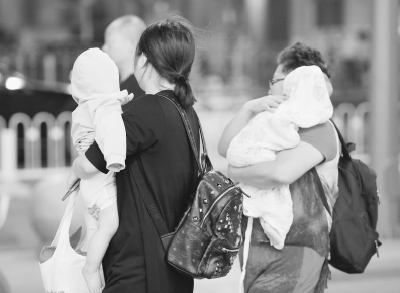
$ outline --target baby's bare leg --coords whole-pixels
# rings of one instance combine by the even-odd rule
[[[91,238],[89,243],[86,262],[82,272],[89,289],[91,293],[100,293],[103,287],[100,275],[100,265],[110,241],[114,235],[118,227],[119,221],[116,201],[114,204],[99,212],[99,219],[98,228]]]

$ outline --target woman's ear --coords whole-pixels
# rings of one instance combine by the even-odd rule
[[[138,66],[140,66],[140,68],[144,68],[147,62],[147,58],[145,54],[143,52],[138,58]]]
[[[324,72],[324,76],[327,89],[329,96],[330,98],[332,94],[333,93],[333,89],[332,84],[330,80],[326,74]]]
[[[136,54],[134,61],[134,68],[135,76],[138,81],[142,79],[147,70],[150,63],[148,62],[147,61],[147,57],[143,53],[137,56]]]

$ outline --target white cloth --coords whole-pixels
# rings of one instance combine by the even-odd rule
[[[45,292],[83,293],[89,293],[89,290],[82,274],[82,270],[86,260],[86,256],[77,253],[71,246],[69,238],[69,230],[71,221],[78,192],[75,192],[71,194],[66,210],[62,219],[56,235],[51,245],[51,246],[56,248],[51,258],[42,263],[39,263],[43,283]],[[84,243],[88,243],[88,235],[84,242]],[[101,274],[102,281],[104,285],[104,282],[103,274]],[[86,210],[85,212],[85,219],[88,218]],[[88,231],[91,224],[87,222],[88,227]]]
[[[117,172],[125,168],[126,148],[126,135],[123,121],[121,116],[122,111],[119,99],[126,97],[128,94],[126,90],[121,92],[119,86],[119,75],[118,70],[115,64],[108,55],[97,48],[93,48],[86,51],[79,56],[73,66],[71,82],[72,88],[72,95],[79,106],[72,112],[72,133],[73,143],[75,147],[80,154],[84,153],[91,144],[96,140],[102,152],[107,163],[107,168],[112,171]],[[115,167],[116,163],[120,165],[120,168]]]
[[[227,159],[232,166],[241,167],[252,165],[265,161],[275,160],[276,154],[280,151],[296,147],[301,140],[297,131],[299,127],[308,128],[327,121],[333,115],[333,109],[325,83],[322,71],[316,66],[304,66],[296,69],[287,75],[284,81],[284,92],[289,98],[280,105],[275,113],[263,112],[255,116],[232,140],[227,152]],[[293,211],[291,195],[288,184],[267,190],[261,189],[245,184],[241,184],[242,190],[252,197],[243,199],[244,214],[250,217],[259,218],[265,232],[269,238],[271,245],[278,249],[282,249],[287,234],[293,221]]]

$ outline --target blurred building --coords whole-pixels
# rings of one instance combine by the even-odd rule
[[[265,95],[268,90],[268,81],[272,76],[276,66],[276,56],[284,47],[297,41],[303,41],[321,50],[331,66],[333,74],[332,80],[334,89],[332,100],[335,106],[340,105],[338,115],[343,117],[346,125],[356,113],[361,121],[365,119],[370,79],[371,37],[373,4],[373,0],[168,0],[0,0],[0,62],[30,78],[42,80],[49,83],[58,82],[69,82],[69,76],[74,60],[85,48],[102,45],[104,29],[111,21],[119,16],[127,14],[137,14],[149,23],[171,11],[178,12],[190,20],[196,28],[198,51],[193,77],[194,88],[206,108],[223,107],[233,109],[244,100]],[[358,129],[350,129],[346,126],[345,135],[354,141]],[[209,98],[216,95],[227,99],[219,99]]]
[[[288,44],[300,40],[319,48],[329,60],[335,73],[334,81],[335,89],[346,87],[350,94],[334,94],[333,101],[354,100],[359,102],[365,100],[365,91],[356,91],[352,89],[365,87],[368,79],[372,9],[372,0],[184,0],[166,0],[162,1],[150,0],[116,0],[112,1],[100,0],[0,0],[0,31],[4,42],[0,41],[0,61],[32,77],[41,79],[52,78],[61,81],[68,81],[68,72],[77,55],[86,47],[102,45],[104,28],[116,17],[126,14],[138,14],[148,23],[170,11],[176,11],[188,18],[198,29],[200,50],[199,71],[203,77],[211,76],[213,83],[220,81],[224,84],[247,87],[252,86],[254,93],[265,91],[275,66],[277,53]],[[53,63],[57,64],[56,77],[45,73],[46,61],[48,68]],[[56,61],[44,58],[49,52],[56,55]]]

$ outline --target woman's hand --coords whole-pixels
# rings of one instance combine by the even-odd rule
[[[79,178],[75,175],[74,171],[71,169],[68,175],[67,180],[67,189],[70,189],[76,182]]]
[[[218,151],[221,156],[226,157],[226,153],[231,141],[249,121],[252,117],[259,113],[264,111],[275,112],[276,108],[284,101],[288,98],[286,96],[270,95],[246,102],[232,120],[228,124],[225,128],[221,136],[218,146]]]
[[[275,112],[279,105],[284,101],[288,99],[288,97],[287,96],[279,95],[269,95],[263,97],[246,102],[243,106],[243,108],[249,112],[253,116],[261,112],[266,111],[271,112]]]

